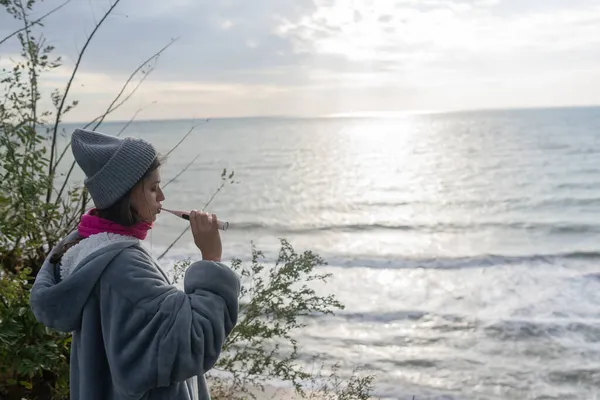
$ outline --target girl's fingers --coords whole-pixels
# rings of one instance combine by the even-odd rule
[[[211,224],[212,222],[211,228],[213,231],[217,231],[218,229],[218,220],[216,214],[213,213],[211,216],[212,216],[212,219]]]
[[[198,220],[198,214],[196,210],[192,210],[190,213],[190,223],[192,230],[194,234],[198,232],[199,225]]]
[[[200,224],[203,230],[209,230],[210,228],[209,214],[205,212],[201,212],[203,213],[200,213]]]

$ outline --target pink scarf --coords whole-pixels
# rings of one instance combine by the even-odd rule
[[[132,236],[141,240],[145,239],[149,230],[153,227],[153,223],[141,222],[130,227],[126,227],[108,220],[98,217],[95,213],[95,209],[91,209],[88,213],[82,215],[80,222],[78,226],[78,231],[81,236],[85,238],[95,234],[105,232],[128,236]]]

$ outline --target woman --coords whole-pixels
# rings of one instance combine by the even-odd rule
[[[236,324],[240,283],[236,274],[220,262],[222,249],[215,216],[193,210],[190,220],[194,241],[202,255],[202,260],[192,264],[186,272],[183,292],[172,286],[152,256],[141,244],[161,208],[161,203],[165,198],[160,186],[159,160],[155,148],[142,139],[129,138],[121,139],[95,132],[77,129],[72,135],[72,150],[76,161],[86,175],[84,183],[96,207],[82,217],[77,230],[65,238],[51,253],[37,276],[31,292],[30,303],[36,318],[47,326],[63,332],[72,332],[70,387],[72,400],[140,399],[203,400],[211,398],[203,376],[216,363],[224,341]]]

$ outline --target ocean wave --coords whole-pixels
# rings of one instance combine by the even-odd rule
[[[492,254],[486,253],[461,256],[448,255],[432,256],[420,256],[401,254],[356,254],[321,251],[315,251],[324,261],[326,266],[334,268],[357,268],[397,270],[406,269],[449,270],[502,267],[523,265],[530,266],[538,266],[567,264],[571,262],[600,262],[600,251],[572,250],[572,251],[537,254]],[[168,264],[190,257],[194,258],[197,254],[196,247],[188,249],[178,249],[165,257],[164,262]],[[228,254],[228,260],[238,260],[245,264],[252,262],[252,252],[244,248]],[[279,246],[266,249],[262,249],[263,256],[260,261],[266,265],[277,263]],[[600,280],[600,274],[589,273],[584,277],[591,280]],[[155,246],[154,252],[159,255],[162,251],[162,247]]]
[[[517,255],[503,255],[485,254],[472,256],[458,257],[395,257],[391,256],[383,258],[371,256],[364,256],[344,257],[336,256],[330,257],[324,256],[328,265],[336,267],[358,267],[392,269],[409,269],[413,268],[432,269],[457,269],[476,268],[525,264],[529,265],[536,264],[555,264],[563,261],[576,260],[600,260],[600,252],[589,251],[576,251],[572,252],[547,254]]]
[[[548,378],[551,382],[561,384],[575,384],[580,386],[587,385],[596,388],[600,387],[600,368],[593,368],[582,368],[562,369],[553,371],[548,374]]]
[[[432,313],[428,311],[414,310],[397,310],[393,311],[383,311],[361,312],[339,311],[333,315],[315,314],[310,317],[319,321],[319,323],[330,322],[334,324],[338,324],[340,319],[350,323],[377,323],[388,324],[396,322],[405,322],[416,323],[420,322],[427,323],[430,330],[445,331],[473,329],[477,326],[479,321],[455,314]],[[406,339],[406,336],[397,336],[393,341],[402,341]],[[436,323],[431,324],[432,321]]]
[[[386,269],[394,270],[405,269],[449,270],[501,267],[516,265],[526,265],[530,266],[543,265],[554,265],[571,261],[600,261],[600,252],[588,251],[575,251],[566,253],[519,255],[502,255],[486,254],[458,257],[443,256],[437,257],[415,257],[396,255],[379,256],[375,255],[355,255],[329,254],[317,252],[324,261],[326,266],[334,268],[353,268]],[[272,251],[263,253],[262,263],[267,264],[276,264],[277,254]],[[244,264],[252,262],[250,254],[232,255],[232,259],[240,260]],[[167,263],[178,260],[185,255],[175,254],[166,258]],[[594,279],[600,279],[600,275],[596,276],[591,274],[587,278]]]
[[[314,315],[310,318],[315,319],[318,324],[339,324],[342,319],[344,323],[357,324],[381,324],[404,323],[426,327],[429,334],[424,336],[403,335],[385,339],[387,343],[392,342],[397,344],[410,343],[421,341],[425,344],[433,344],[443,339],[445,333],[464,331],[479,331],[489,338],[501,341],[522,341],[547,338],[565,338],[569,340],[577,340],[591,344],[600,343],[600,320],[596,318],[580,320],[571,318],[563,319],[541,320],[504,319],[492,321],[452,314],[435,313],[417,310],[398,310],[395,311],[337,312],[333,315]],[[380,342],[374,342],[369,345],[376,345]]]
[[[593,182],[566,182],[558,183],[554,185],[554,189],[561,190],[596,190],[600,188],[600,182],[595,181]]]
[[[572,341],[576,336],[588,343],[600,343],[600,321],[592,322],[575,322],[573,321],[565,322],[525,321],[521,320],[503,320],[488,325],[484,328],[484,332],[490,337],[500,340],[507,341],[512,341],[549,338],[569,337]]]
[[[419,320],[426,316],[427,312],[415,310],[414,311],[406,310],[401,310],[399,311],[382,312],[372,313],[340,312],[336,313],[336,317],[342,318],[347,321],[356,322],[369,322],[388,323],[407,320],[414,321]],[[317,317],[321,317],[320,313]],[[321,316],[326,318],[329,316]]]
[[[439,233],[472,232],[484,230],[510,230],[515,231],[538,232],[549,234],[580,234],[587,233],[592,234],[596,233],[600,234],[600,224],[589,224],[542,222],[504,222],[440,223],[429,224],[417,223],[413,224],[407,223],[386,223],[382,222],[370,223],[347,223],[320,225],[286,225],[249,222],[242,223],[230,222],[230,228],[239,231],[266,231],[276,234],[311,234],[319,232],[350,232],[383,231],[398,231],[432,233]]]
[[[343,205],[341,209],[345,211],[364,210],[372,208],[395,208],[408,206],[412,208],[424,207],[431,210],[448,209],[461,209],[470,210],[483,208],[488,209],[515,210],[563,207],[600,206],[600,199],[596,196],[581,196],[573,197],[566,195],[561,196],[554,193],[552,197],[546,197],[542,196],[535,198],[521,196],[488,198],[484,196],[480,198],[460,198],[438,199],[434,198],[428,199],[403,199],[397,198],[369,199],[357,200]],[[326,203],[322,204],[315,204],[310,208],[310,212],[331,211],[339,211],[341,206],[337,203]],[[530,185],[526,181],[523,186]]]
[[[532,204],[525,204],[529,207],[546,207],[550,206],[569,207],[574,207],[594,205],[600,205],[600,198],[593,196],[591,197],[576,197],[578,198],[570,197],[565,198],[561,197],[540,200]]]

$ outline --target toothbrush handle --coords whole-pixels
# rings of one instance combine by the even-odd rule
[[[217,224],[219,229],[224,230],[224,231],[228,229],[229,225],[229,222],[225,222],[223,221],[217,220]],[[182,218],[189,221],[190,219],[190,215],[185,213],[181,215]]]

